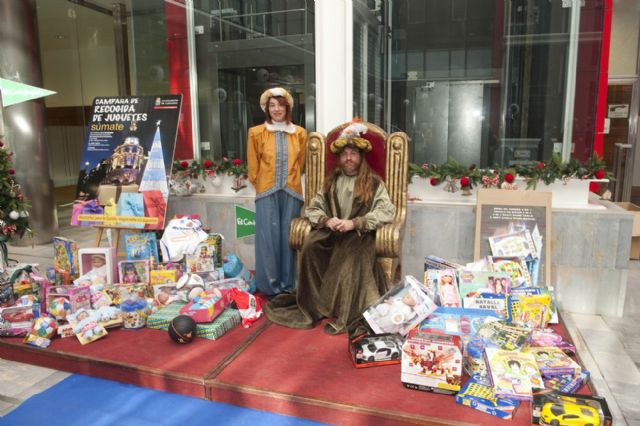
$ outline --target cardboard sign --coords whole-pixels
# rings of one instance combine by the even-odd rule
[[[487,256],[523,256],[531,266],[532,284],[536,286],[551,285],[551,248],[551,206],[552,196],[551,192],[525,191],[510,191],[498,189],[479,189],[477,201],[476,226],[474,253],[474,259],[478,260]]]

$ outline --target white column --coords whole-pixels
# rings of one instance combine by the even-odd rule
[[[569,45],[567,64],[567,72],[566,89],[564,107],[564,122],[562,155],[562,161],[566,162],[570,160],[573,149],[573,138],[574,112],[577,71],[578,43],[580,23],[581,0],[572,0],[571,5]]]
[[[352,119],[353,109],[353,43],[352,0],[323,0],[315,2],[315,34],[316,38],[315,53],[316,89],[316,131],[325,134],[336,126]]]

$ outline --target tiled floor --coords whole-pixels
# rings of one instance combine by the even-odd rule
[[[592,373],[592,382],[598,393],[606,397],[612,409],[615,425],[626,424],[640,426],[640,372],[640,329],[637,325],[640,320],[640,261],[630,261],[624,317],[620,318],[564,313],[563,318],[575,342],[584,365]],[[45,389],[66,377],[68,373],[13,362],[0,359],[0,417],[14,408],[31,395]],[[10,247],[10,256],[22,262],[37,263],[44,269],[51,266],[52,248],[50,244],[36,247]],[[88,228],[61,226],[60,234],[77,241],[85,248],[94,245],[95,230]],[[69,223],[69,208],[61,209],[59,220],[61,224]]]

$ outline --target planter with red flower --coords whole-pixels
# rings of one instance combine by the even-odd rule
[[[500,188],[506,190],[532,190],[552,192],[553,206],[557,208],[599,208],[589,204],[589,191],[600,192],[600,188],[593,188],[600,183],[607,182],[613,175],[607,171],[601,159],[595,156],[586,163],[580,163],[575,159],[563,164],[558,154],[554,154],[548,162],[541,162],[527,166],[517,166],[499,169],[481,169],[474,166],[463,166],[451,158],[446,164],[409,164],[409,186],[408,190],[409,200],[416,202],[462,204],[471,204],[476,203],[475,188]]]
[[[169,183],[170,194],[185,196],[204,191],[203,190],[202,182],[200,179],[202,167],[198,162],[193,160],[189,161],[185,160],[175,160],[173,164],[172,173]]]

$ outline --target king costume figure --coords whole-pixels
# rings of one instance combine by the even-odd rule
[[[306,239],[301,254],[296,292],[292,294],[282,294],[272,299],[265,308],[265,313],[272,322],[292,328],[312,328],[316,322],[324,318],[330,318],[323,330],[331,335],[348,331],[353,334],[354,325],[359,323],[363,312],[386,292],[387,284],[382,267],[376,260],[375,248],[376,230],[381,225],[391,222],[395,214],[395,207],[392,203],[382,180],[371,168],[364,155],[372,150],[372,144],[366,137],[367,128],[363,123],[355,122],[345,128],[337,139],[331,143],[330,150],[339,158],[336,167],[325,179],[322,190],[314,197],[305,211],[305,216],[312,222],[313,229]]]

